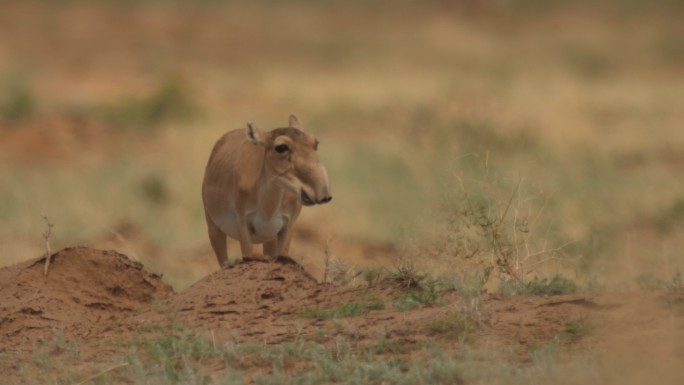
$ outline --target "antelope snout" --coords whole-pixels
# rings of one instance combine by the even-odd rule
[[[300,193],[300,198],[302,202],[305,206],[311,206],[315,204],[324,204],[332,200],[332,198],[329,194],[325,193],[326,194],[321,194],[322,198],[318,199],[317,196],[313,199],[312,198],[303,188]]]
[[[318,191],[316,195],[318,199],[316,203],[319,204],[324,204],[329,202],[333,199],[330,193],[330,188],[327,182],[327,175],[326,173],[325,181],[326,183],[322,186],[320,186]]]

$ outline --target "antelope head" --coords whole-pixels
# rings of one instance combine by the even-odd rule
[[[314,136],[301,130],[301,124],[295,115],[290,115],[289,120],[289,127],[279,128],[266,132],[262,132],[251,123],[247,123],[249,139],[254,143],[264,147],[265,151],[264,160],[264,171],[267,178],[270,182],[288,189],[297,195],[303,205],[308,206],[327,203],[332,199],[326,168],[318,156],[317,151],[319,142]]]

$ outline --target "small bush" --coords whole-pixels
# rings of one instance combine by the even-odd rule
[[[418,289],[422,288],[422,285],[427,276],[427,275],[419,273],[415,266],[410,263],[405,263],[398,267],[396,271],[390,274],[388,277],[389,282],[393,283],[401,288],[406,289]]]
[[[549,196],[541,187],[526,183],[522,177],[517,179],[499,178],[497,173],[485,161],[484,170],[474,164],[469,174],[477,171],[485,177],[467,174],[455,178],[457,183],[440,204],[440,211],[438,215],[444,223],[444,231],[436,234],[432,241],[432,253],[437,256],[451,260],[458,264],[458,270],[474,272],[470,274],[477,277],[481,288],[493,277],[508,281],[522,281],[525,276],[543,264],[564,258],[564,250],[571,242],[555,246],[561,238],[555,238],[555,230],[552,226],[541,234],[541,228],[546,227],[542,218],[549,202]]]

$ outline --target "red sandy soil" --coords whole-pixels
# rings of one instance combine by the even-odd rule
[[[6,358],[0,361],[0,370],[8,374],[31,359],[37,347],[46,346],[57,336],[78,345],[80,365],[107,362],[115,352],[111,342],[118,341],[120,346],[151,330],[157,332],[178,321],[218,342],[259,343],[275,344],[299,338],[326,344],[343,335],[358,348],[368,346],[382,332],[395,348],[384,354],[405,354],[423,342],[430,341],[452,350],[463,349],[459,333],[431,330],[427,325],[434,321],[455,319],[467,305],[457,292],[440,292],[440,304],[401,312],[391,304],[406,291],[390,284],[359,288],[319,283],[293,261],[284,259],[274,262],[246,261],[215,272],[177,294],[156,275],[147,272],[142,265],[117,252],[75,247],[53,254],[48,277],[43,276],[44,257],[0,269],[0,354]],[[588,347],[603,346],[618,350],[637,341],[662,338],[667,341],[684,334],[682,312],[671,311],[684,305],[682,293],[664,295],[651,293],[634,298],[623,295],[608,294],[523,297],[504,298],[486,294],[472,316],[476,323],[468,348],[505,346],[517,354],[516,361],[525,366],[530,350],[544,345],[556,336],[561,336],[568,353]],[[342,304],[380,299],[385,305],[384,309],[366,311],[363,315],[335,320],[306,317],[306,311],[337,308]],[[566,338],[567,321],[584,318],[593,326],[590,333],[575,340]],[[681,360],[683,355],[676,342],[658,345],[657,353],[670,360]]]
[[[123,319],[141,306],[148,306],[154,298],[165,299],[172,293],[172,289],[157,276],[146,271],[140,263],[134,262],[123,255],[113,251],[102,251],[79,247],[65,249],[52,255],[48,277],[43,274],[44,258],[26,262],[0,269],[0,352],[32,344],[42,339],[52,338],[54,329],[60,330],[69,338],[85,338],[102,325]]]

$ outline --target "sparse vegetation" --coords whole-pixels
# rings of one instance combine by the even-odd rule
[[[539,225],[548,203],[548,198],[541,192],[534,192],[535,195],[525,196],[522,178],[512,185],[506,185],[503,180],[495,180],[486,164],[484,171],[486,177],[482,180],[468,180],[470,186],[462,176],[457,178],[457,194],[444,202],[441,212],[445,220],[446,232],[438,239],[433,242],[433,253],[453,260],[458,264],[479,277],[479,286],[484,286],[493,274],[501,281],[522,281],[526,275],[536,270],[540,264],[562,259],[563,248],[569,243],[548,248],[548,238],[537,234]]]
[[[375,298],[369,298],[371,299],[342,304],[338,307],[331,309],[317,309],[307,310],[302,313],[302,316],[309,318],[328,319],[362,316],[373,310],[385,309],[385,304],[381,299]]]
[[[201,111],[186,83],[177,77],[171,77],[161,81],[154,92],[149,95],[142,97],[132,95],[124,97],[119,102],[90,106],[82,106],[72,109],[71,113],[84,118],[99,120],[116,127],[134,130],[138,132],[153,132],[162,125],[174,122],[187,122],[197,117]]]
[[[676,272],[670,279],[665,279],[659,278],[652,274],[647,273],[643,273],[637,276],[635,280],[638,285],[642,288],[648,290],[660,290],[664,289],[673,291],[680,290],[684,287],[682,283],[682,277],[680,272]]]
[[[588,335],[592,331],[592,326],[589,320],[585,317],[579,317],[568,320],[565,325],[565,333],[570,342],[575,342],[580,339]]]
[[[430,283],[424,288],[411,289],[394,301],[394,307],[398,310],[404,311],[413,310],[423,306],[430,306],[439,305],[440,300],[435,283]]]
[[[0,80],[0,123],[2,120],[11,121],[19,121],[29,119],[35,115],[37,109],[37,105],[36,97],[25,81],[15,77]]]
[[[476,320],[475,320],[466,312],[460,312],[447,318],[429,322],[425,327],[430,334],[441,337],[454,338],[464,343],[467,342],[471,342],[473,338],[472,332],[476,330],[479,326]]]
[[[393,272],[389,274],[387,278],[389,282],[403,289],[421,290],[426,279],[427,275],[418,271],[414,263],[407,262],[409,263],[403,263]]]
[[[382,278],[383,273],[382,270],[375,268],[371,268],[362,270],[361,275],[364,281],[369,288],[374,287]]]
[[[536,277],[527,282],[515,280],[502,281],[500,284],[500,290],[503,295],[551,295],[572,294],[578,291],[578,287],[576,283],[560,274],[555,274],[550,279]]]

